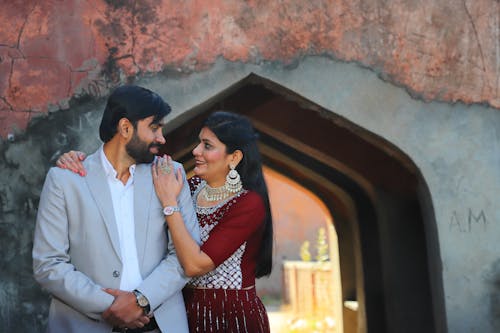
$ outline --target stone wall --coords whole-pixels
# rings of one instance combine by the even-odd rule
[[[84,96],[100,97],[106,95],[110,87],[142,75],[163,72],[178,76],[209,69],[218,57],[233,61],[256,64],[275,61],[294,68],[306,55],[324,55],[343,61],[357,62],[379,73],[382,78],[406,89],[414,95],[425,100],[462,101],[466,103],[484,103],[500,108],[499,55],[500,43],[499,2],[494,0],[468,1],[438,1],[426,0],[418,2],[399,0],[337,1],[213,1],[209,3],[202,1],[179,2],[170,0],[120,1],[77,1],[32,1],[10,1],[2,4],[1,21],[6,23],[0,29],[0,136],[5,137],[25,129],[32,118],[51,111],[68,109],[70,100]]]
[[[31,275],[31,250],[34,221],[40,191],[47,170],[58,154],[71,148],[92,151],[99,145],[96,128],[103,108],[103,99],[114,86],[129,81],[149,87],[164,96],[174,108],[173,119],[188,119],[186,111],[200,105],[252,73],[273,81],[393,144],[410,157],[422,174],[429,188],[437,226],[444,289],[445,325],[450,332],[495,332],[500,330],[500,304],[498,244],[500,209],[497,203],[500,186],[500,85],[500,3],[494,0],[421,2],[401,1],[332,1],[314,2],[292,1],[203,2],[149,1],[28,1],[3,3],[0,17],[5,24],[0,28],[0,266],[0,317],[3,329],[30,332],[43,330],[47,308],[47,297],[34,282]]]

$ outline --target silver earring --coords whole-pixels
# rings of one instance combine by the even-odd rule
[[[241,179],[239,174],[236,170],[234,166],[230,165],[230,170],[226,177],[226,181],[225,185],[227,190],[232,193],[235,193],[239,192],[242,188],[242,184]]]

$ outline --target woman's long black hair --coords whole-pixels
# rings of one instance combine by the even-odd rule
[[[209,128],[226,147],[226,152],[230,154],[237,150],[242,151],[243,155],[241,162],[237,165],[236,169],[240,175],[244,189],[257,192],[261,197],[265,205],[266,213],[263,229],[263,235],[262,244],[260,248],[255,273],[257,278],[270,275],[272,268],[273,242],[273,226],[267,187],[263,176],[261,156],[257,144],[257,140],[258,136],[249,120],[245,117],[234,113],[223,111],[218,111],[213,113],[204,121],[203,126]]]

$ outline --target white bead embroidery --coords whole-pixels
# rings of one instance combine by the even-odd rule
[[[196,287],[212,288],[233,289],[242,289],[242,280],[241,261],[246,248],[246,241],[226,260],[212,271],[206,274],[191,279],[189,285]],[[196,212],[200,223],[200,233],[202,244],[208,240],[211,230],[217,225],[224,215],[236,201],[239,196],[247,191],[243,190],[234,196],[212,207],[198,207],[196,200],[198,193],[202,189],[205,182],[203,181],[198,184],[195,184],[196,188],[193,193],[192,197],[196,208]]]

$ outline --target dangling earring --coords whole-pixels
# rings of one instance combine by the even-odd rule
[[[232,193],[236,193],[240,191],[242,188],[242,184],[241,179],[239,174],[236,170],[234,166],[230,165],[230,170],[226,177],[226,181],[225,186],[228,191]]]
[[[210,187],[207,183],[202,189],[204,197],[207,201],[217,201],[225,199],[229,197],[233,194],[239,192],[242,188],[242,184],[239,173],[235,169],[231,164],[230,166],[230,170],[226,177],[226,183],[220,187],[214,188]]]

